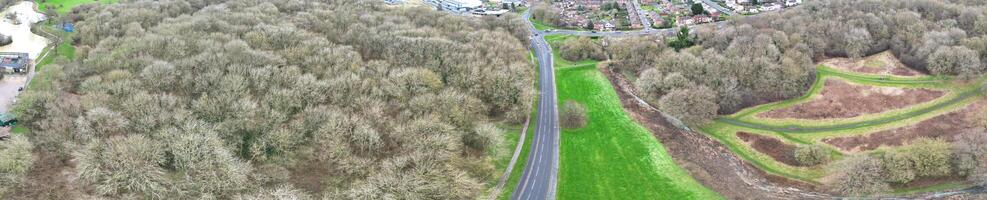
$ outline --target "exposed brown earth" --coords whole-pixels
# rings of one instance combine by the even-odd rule
[[[902,127],[894,129],[882,131],[866,135],[845,137],[827,138],[822,141],[837,147],[843,151],[850,152],[854,152],[872,150],[882,146],[900,146],[912,140],[920,138],[941,138],[951,142],[957,135],[969,132],[982,130],[981,126],[978,125],[979,113],[982,113],[987,106],[987,102],[981,99],[960,110],[946,114],[934,117],[911,126]]]
[[[744,132],[739,132],[735,135],[749,146],[753,147],[754,149],[771,157],[775,160],[791,166],[797,166],[798,163],[794,156],[794,153],[796,146],[784,143],[780,140],[775,138]]]
[[[680,130],[667,121],[660,113],[653,109],[649,105],[640,103],[632,94],[633,90],[630,83],[618,72],[612,73],[609,68],[604,67],[600,70],[607,76],[620,98],[625,111],[639,123],[649,129],[662,143],[670,155],[675,159],[676,163],[684,168],[695,178],[706,186],[722,195],[727,199],[830,199],[829,195],[816,192],[815,185],[768,174],[746,162],[720,143],[706,136],[696,132]]]
[[[863,73],[882,75],[909,76],[919,76],[925,74],[907,67],[896,58],[890,51],[880,53],[857,60],[846,58],[833,58],[822,61],[821,64],[842,70],[854,72]]]
[[[946,94],[945,92],[936,90],[869,86],[854,84],[838,79],[827,79],[820,94],[812,100],[786,108],[774,110],[758,114],[758,117],[778,119],[822,119],[849,118],[893,110],[933,100]]]

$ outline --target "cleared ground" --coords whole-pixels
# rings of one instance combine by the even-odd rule
[[[846,58],[835,58],[824,60],[821,64],[833,67],[842,70],[853,72],[880,75],[906,76],[922,76],[922,73],[907,67],[898,60],[890,51],[880,53],[857,60]]]
[[[984,110],[985,103],[981,90],[982,79],[967,81],[954,80],[949,77],[935,77],[918,74],[900,73],[900,64],[881,64],[874,60],[884,63],[898,63],[889,53],[882,53],[857,62],[848,62],[838,66],[828,66],[839,62],[824,62],[818,67],[817,79],[808,93],[800,98],[766,104],[742,110],[734,114],[720,117],[714,123],[700,128],[702,132],[718,140],[745,160],[769,173],[808,183],[818,183],[828,175],[824,165],[808,167],[798,165],[791,157],[796,146],[802,144],[822,144],[831,150],[838,160],[849,154],[866,153],[880,146],[899,146],[921,137],[934,137],[951,138],[975,127],[974,119]],[[910,184],[897,186],[897,192],[920,191],[930,187],[963,186],[948,178],[932,180],[920,180]],[[870,66],[859,66],[855,64],[867,65],[870,61]]]
[[[780,118],[813,119],[848,118],[898,109],[939,98],[946,93],[942,91],[922,88],[909,88],[883,87],[849,83],[841,79],[826,79],[822,91],[810,101],[785,108],[773,110],[768,112],[760,113],[758,117],[775,119]]]

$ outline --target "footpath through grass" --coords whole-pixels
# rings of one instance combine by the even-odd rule
[[[718,199],[723,199],[717,193],[705,187],[693,178],[683,169],[677,165],[661,144],[650,131],[638,124],[625,113],[618,96],[608,80],[595,66],[558,69],[556,76],[559,102],[574,100],[582,104],[587,108],[589,119],[586,127],[573,130],[561,130],[561,152],[558,192],[557,199]]]

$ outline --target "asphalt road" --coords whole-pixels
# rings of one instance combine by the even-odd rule
[[[522,175],[517,187],[510,199],[555,199],[555,195],[557,179],[559,158],[559,133],[556,90],[551,49],[545,40],[543,34],[532,28],[534,35],[531,39],[531,43],[539,62],[540,80],[540,98],[536,126],[527,161]]]
[[[552,50],[544,37],[548,35],[564,35],[587,36],[616,37],[667,34],[672,36],[678,29],[651,29],[635,31],[602,32],[562,30],[552,31],[540,31],[534,28],[530,21],[526,20],[532,33],[531,44],[539,63],[540,80],[539,87],[541,92],[535,131],[526,163],[521,178],[512,194],[511,199],[520,200],[529,200],[555,199],[557,186],[559,162],[559,131],[556,87],[555,83]],[[530,12],[525,12],[522,17],[526,19],[530,19]],[[724,23],[717,23],[721,27]]]

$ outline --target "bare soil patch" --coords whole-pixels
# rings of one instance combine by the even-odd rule
[[[822,61],[821,64],[842,70],[860,73],[883,75],[907,76],[920,76],[924,74],[916,70],[907,67],[902,63],[889,51],[880,53],[857,60],[846,58],[833,58]]]
[[[911,126],[902,127],[894,129],[882,131],[866,135],[845,137],[827,138],[822,141],[837,147],[843,151],[850,152],[854,152],[872,150],[882,146],[901,146],[915,139],[922,138],[941,138],[948,141],[954,141],[956,135],[983,130],[978,124],[979,113],[982,113],[987,105],[987,101],[981,99],[960,110],[934,117]]]
[[[759,117],[768,118],[821,119],[850,118],[868,114],[879,113],[930,101],[945,95],[945,92],[936,90],[926,89],[883,87],[853,84],[839,79],[827,79],[820,94],[815,99],[790,107],[770,111],[758,114]]]
[[[787,144],[776,138],[759,135],[745,132],[739,132],[735,135],[748,145],[760,152],[770,156],[775,160],[791,166],[798,166],[798,163],[794,156],[794,152],[797,146]]]

